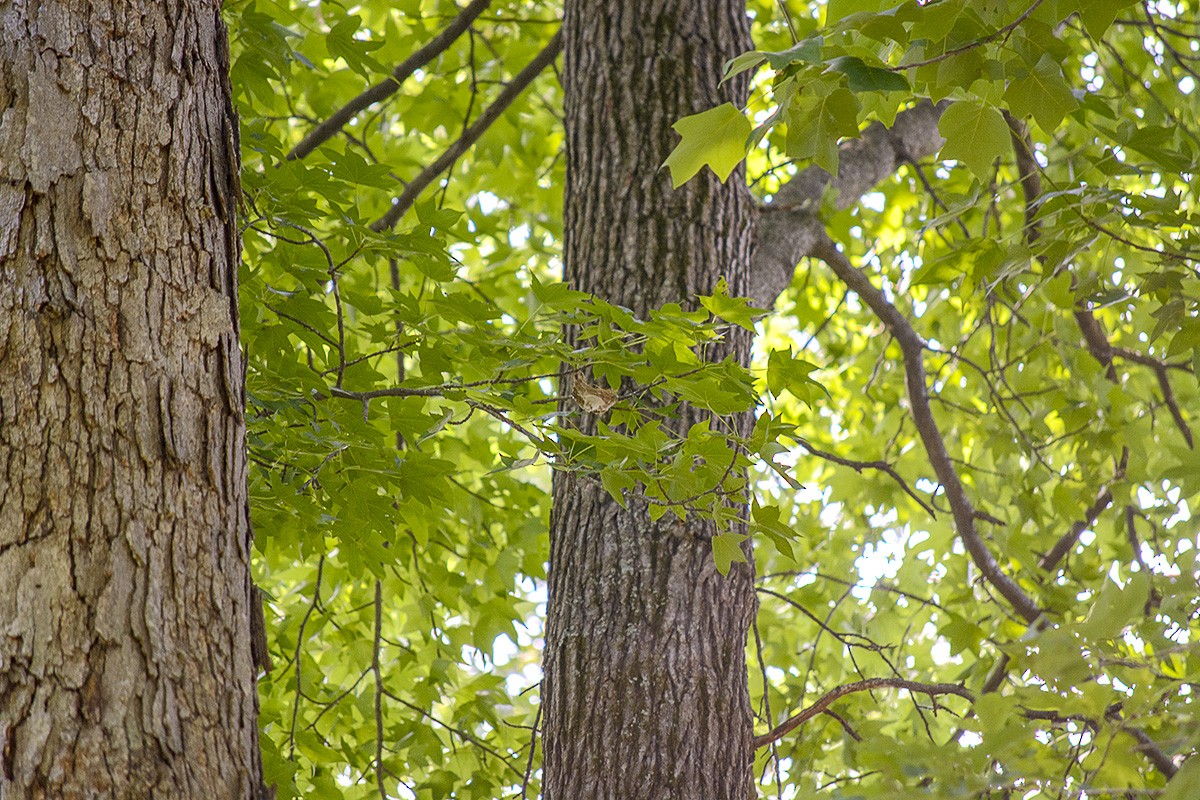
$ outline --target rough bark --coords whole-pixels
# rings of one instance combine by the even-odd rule
[[[752,790],[752,727],[745,662],[746,635],[754,606],[751,568],[737,564],[726,578],[713,565],[710,524],[664,517],[654,524],[636,502],[626,512],[591,482],[555,475],[543,692],[545,707],[543,786],[547,800],[602,798],[744,800]],[[565,274],[572,285],[644,314],[666,302],[680,302],[709,291],[722,275],[736,296],[749,290],[752,204],[743,174],[736,173],[723,185],[707,171],[675,191],[661,166],[676,140],[670,126],[680,118],[744,96],[745,84],[719,85],[723,60],[750,48],[744,3],[737,0],[617,0],[602,4],[568,1],[564,23],[567,178],[565,202]],[[739,332],[725,342],[725,352],[745,361],[749,337]],[[687,410],[678,424],[683,431],[703,414]]]
[[[260,794],[255,695],[249,636],[249,531],[236,286],[236,125],[229,102],[227,41],[217,2],[165,3],[62,0],[0,5],[0,586],[0,798],[251,798]]]

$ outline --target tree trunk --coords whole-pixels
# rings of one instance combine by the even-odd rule
[[[736,564],[727,578],[716,572],[710,547],[713,525],[694,519],[682,524],[669,514],[653,524],[636,501],[625,512],[592,482],[559,473],[554,482],[545,665],[544,793],[548,800],[603,798],[744,800],[752,791],[752,727],[745,662],[746,635],[754,607],[752,568]],[[747,293],[751,245],[751,198],[739,171],[723,186],[708,169],[676,191],[661,166],[677,139],[670,126],[680,118],[726,101],[742,104],[746,83],[720,84],[723,61],[750,47],[744,0],[614,0],[604,3],[567,2],[564,25],[567,156],[565,271],[570,284],[645,315],[650,309],[708,292],[722,275],[735,295]],[[715,357],[733,354],[745,363],[750,338],[739,330]],[[677,429],[684,431],[707,414],[686,409]]]
[[[217,4],[53,0],[0,6],[0,587],[0,798],[251,798],[260,794],[255,691],[249,639],[249,559],[242,364],[238,347],[236,129],[229,96],[227,39]]]

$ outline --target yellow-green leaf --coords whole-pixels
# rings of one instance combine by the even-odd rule
[[[680,119],[672,127],[682,138],[662,165],[670,168],[673,186],[677,188],[692,177],[706,164],[724,182],[746,154],[746,143],[752,128],[750,121],[732,104],[727,103],[716,108]]]
[[[961,161],[981,180],[986,180],[995,160],[1004,153],[1009,144],[1009,130],[1001,114],[995,109],[976,102],[965,101],[954,104],[943,114],[939,123],[939,131],[946,141],[939,158],[946,160],[953,159]]]

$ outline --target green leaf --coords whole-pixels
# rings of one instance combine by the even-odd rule
[[[1110,579],[1105,582],[1086,619],[1079,626],[1078,630],[1084,637],[1101,640],[1117,638],[1128,623],[1142,615],[1144,606],[1149,597],[1150,583],[1148,574],[1143,571],[1132,574],[1123,588]]]
[[[355,14],[341,19],[332,27],[326,37],[326,45],[332,55],[341,57],[353,71],[369,78],[372,73],[381,73],[387,71],[370,53],[383,46],[382,42],[360,39],[355,36],[361,25],[363,19]]]
[[[745,156],[747,139],[752,129],[750,121],[732,104],[726,104],[679,120],[672,127],[682,138],[662,165],[670,168],[673,185],[676,189],[707,165],[724,182]]]
[[[1193,800],[1200,796],[1200,758],[1193,754],[1183,764],[1171,779],[1162,795],[1160,800]]]
[[[727,533],[713,536],[712,541],[713,556],[718,570],[722,575],[727,575],[733,563],[747,563],[747,559],[742,549],[742,544],[748,537],[742,534]]]
[[[1139,0],[1079,0],[1079,13],[1089,36],[1098,40],[1103,37],[1107,30],[1115,20],[1121,10],[1137,3]]]
[[[624,508],[627,508],[624,492],[635,488],[636,482],[632,476],[623,470],[612,468],[600,471],[600,480],[603,488],[610,496]]]
[[[906,79],[900,74],[887,69],[868,65],[862,59],[852,56],[842,56],[828,61],[828,70],[846,75],[850,89],[855,92],[909,91],[911,87]]]
[[[733,323],[753,333],[755,316],[767,313],[765,309],[753,308],[745,298],[731,298],[728,294],[728,286],[724,278],[720,278],[711,296],[700,296],[699,300],[702,306],[717,318]]]
[[[1059,64],[1048,54],[1043,54],[1032,71],[1023,70],[1021,75],[1010,82],[1003,98],[1013,113],[1020,117],[1033,116],[1044,131],[1051,134],[1058,128],[1065,116],[1075,110],[1079,104],[1065,81]]]
[[[942,114],[939,124],[939,131],[946,141],[939,155],[940,160],[961,160],[979,178],[986,181],[990,175],[994,162],[1006,152],[1010,144],[1009,129],[1002,116],[996,109],[973,101],[961,101],[954,104]]]
[[[787,153],[798,159],[810,158],[832,175],[838,172],[838,140],[843,137],[855,137],[859,136],[858,115],[861,106],[852,91],[843,87],[833,87],[827,82],[820,82],[806,87],[806,93],[794,101],[788,115]]]
[[[727,61],[724,70],[722,82],[727,81],[733,77],[746,71],[756,68],[767,60],[766,54],[756,51],[749,51]]]
[[[786,391],[808,406],[825,390],[821,384],[809,377],[812,372],[820,368],[816,364],[793,356],[790,350],[773,350],[768,358],[767,383],[769,390],[777,397]]]
[[[820,36],[814,36],[803,40],[783,51],[763,53],[771,68],[777,71],[782,71],[795,63],[817,64],[821,63],[822,50],[824,45],[824,38]]]

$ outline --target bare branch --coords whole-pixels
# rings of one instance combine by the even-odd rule
[[[837,700],[852,693],[887,688],[901,689],[934,697],[948,694],[958,696],[974,702],[975,696],[972,692],[957,684],[928,684],[897,678],[870,678],[833,688],[810,706],[787,720],[767,733],[756,737],[753,742],[755,749],[771,744],[814,717],[825,712],[830,705]]]
[[[385,769],[383,762],[384,742],[384,725],[382,701],[384,692],[381,673],[382,627],[382,587],[380,579],[374,581],[374,630],[371,669],[374,680],[374,699],[375,747],[374,773],[376,786],[381,800],[385,800],[388,796],[384,783]]]
[[[801,438],[796,440],[798,444],[811,454],[836,464],[849,467],[860,473],[865,469],[870,469],[884,472],[888,475],[899,485],[901,489],[932,517],[936,517],[936,510],[916,493],[890,464],[883,460],[869,461],[860,461],[849,459],[815,448],[806,440]]]
[[[527,780],[527,776],[522,774],[508,757],[488,745],[480,739],[464,729],[448,724],[420,706],[408,701],[392,692],[385,689],[383,694],[390,699],[406,707],[465,741],[473,745],[482,752],[495,758],[518,777],[522,777]],[[537,721],[540,717],[540,707],[539,712],[535,718],[534,735],[536,736]]]
[[[544,69],[554,61],[562,48],[562,35],[559,31],[552,38],[545,48],[509,82],[495,100],[475,121],[465,128],[461,137],[405,186],[399,197],[394,202],[392,208],[370,227],[377,232],[392,228],[412,206],[422,191],[467,151]]]
[[[1046,572],[1053,572],[1061,561],[1074,546],[1083,532],[1092,526],[1103,512],[1111,505],[1113,497],[1109,487],[1105,485],[1099,493],[1093,503],[1086,511],[1083,519],[1076,521],[1071,527],[1039,561],[1039,567]],[[1121,464],[1117,478],[1123,476],[1125,466]],[[1126,456],[1128,451],[1123,451]]]
[[[529,782],[533,770],[533,766],[537,744],[538,730],[539,724],[541,717],[543,706],[539,704],[535,716],[532,728],[530,742],[530,749],[525,771],[522,780],[522,785],[521,800],[526,800]]]
[[[1018,18],[1001,28],[968,44],[948,50],[941,54],[924,60],[888,68],[893,71],[898,72],[934,64],[983,45],[1003,36],[1007,39],[1010,34],[1042,4],[1045,0],[1035,0]]]
[[[1159,771],[1169,779],[1173,777],[1178,772],[1178,768],[1170,757],[1149,736],[1144,730],[1135,726],[1122,726],[1121,729],[1137,740],[1139,744],[1136,749],[1144,754],[1155,766]]]
[[[353,99],[310,131],[304,138],[286,157],[290,160],[301,159],[338,133],[356,114],[394,94],[409,76],[449,48],[470,25],[490,4],[491,0],[472,0],[453,20],[445,29],[396,67],[388,79],[376,84]]]
[[[902,350],[911,413],[930,462],[946,494],[960,539],[987,581],[999,591],[1026,621],[1032,623],[1041,616],[1042,610],[999,565],[976,528],[977,514],[968,497],[946,448],[944,439],[932,415],[923,360],[925,343],[902,314],[838,248],[824,231],[814,248],[813,255],[828,264],[843,282],[856,293],[889,328]]]
[[[1110,343],[1102,325],[1089,308],[1080,303],[1073,312],[1088,351],[1105,369],[1106,377],[1113,383],[1120,382],[1114,361],[1114,355],[1154,368],[1164,400],[1176,425],[1190,448],[1194,447],[1193,434],[1175,399],[1168,372],[1172,366],[1161,360],[1129,350],[1116,348]],[[1035,218],[1036,207],[1042,191],[1039,169],[1032,152],[1032,143],[1026,125],[1006,112],[1005,117],[1010,129],[1014,152],[1024,198],[1026,223],[1025,238],[1027,243],[1033,244],[1041,234]]]

